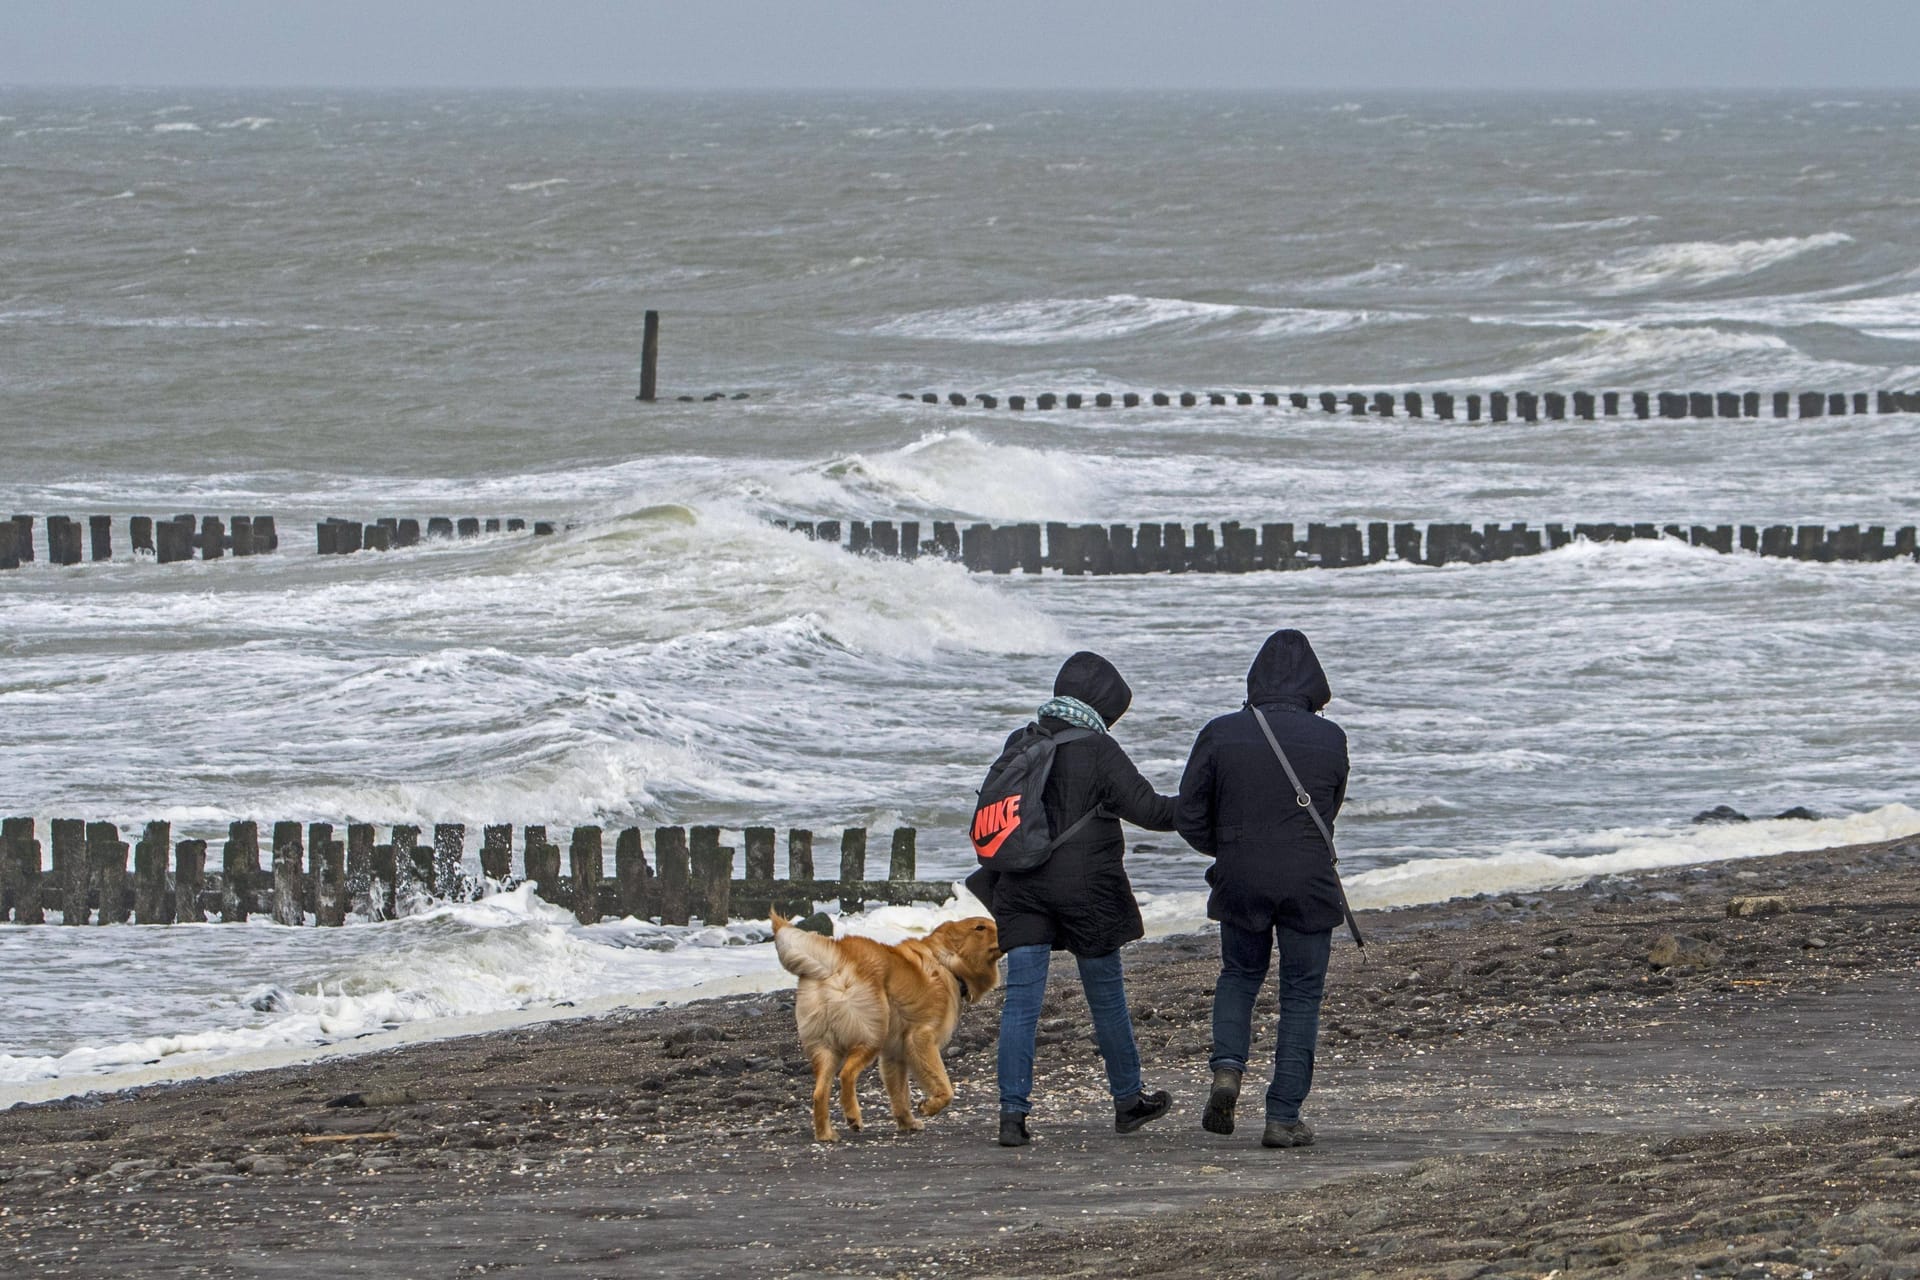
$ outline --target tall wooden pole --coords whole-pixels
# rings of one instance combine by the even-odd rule
[[[640,388],[637,399],[646,402],[655,401],[659,327],[659,314],[657,310],[647,310],[644,315],[644,324]]]

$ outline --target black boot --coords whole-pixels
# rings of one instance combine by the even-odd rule
[[[1150,1093],[1143,1091],[1128,1103],[1116,1103],[1115,1131],[1124,1134],[1133,1132],[1165,1114],[1171,1107],[1171,1096],[1167,1091],[1161,1090]]]
[[[1026,1127],[1026,1113],[1002,1112],[1000,1116],[998,1144],[1003,1147],[1018,1147],[1027,1145],[1031,1139]]]
[[[1242,1071],[1224,1068],[1214,1071],[1211,1089],[1202,1120],[1203,1128],[1210,1133],[1228,1135],[1234,1131],[1234,1113],[1241,1086]]]
[[[1287,1122],[1268,1120],[1262,1138],[1262,1146],[1270,1148],[1282,1148],[1313,1146],[1315,1134],[1311,1127],[1304,1121]]]

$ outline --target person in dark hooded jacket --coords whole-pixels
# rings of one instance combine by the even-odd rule
[[[1082,651],[1067,659],[1053,684],[1054,697],[1039,708],[1037,725],[1048,733],[1084,728],[1093,735],[1060,743],[1042,797],[1050,831],[1063,832],[1096,808],[1102,814],[1063,841],[1042,865],[1024,872],[999,872],[983,867],[967,880],[968,887],[992,910],[1007,963],[1006,993],[999,1036],[1000,1144],[1025,1146],[1037,1028],[1052,949],[1074,954],[1115,1103],[1117,1131],[1129,1133],[1165,1113],[1172,1101],[1166,1091],[1144,1092],[1118,948],[1142,936],[1145,928],[1125,870],[1121,819],[1156,832],[1173,829],[1174,798],[1156,793],[1108,731],[1131,705],[1131,690],[1114,666],[1100,655]],[[1023,727],[1006,740],[1009,747],[1027,732]]]
[[[1251,709],[1260,708],[1321,817],[1332,827],[1345,796],[1349,769],[1345,732],[1318,714],[1332,697],[1327,678],[1305,635],[1284,629],[1269,636],[1247,675],[1247,706],[1209,722],[1198,735],[1182,778],[1177,814],[1177,828],[1189,844],[1215,860],[1206,877],[1211,890],[1207,914],[1220,923],[1222,964],[1213,1006],[1212,1086],[1202,1125],[1210,1132],[1229,1134],[1250,1044],[1253,1009],[1277,944],[1280,956],[1279,1016],[1273,1079],[1266,1096],[1266,1147],[1311,1145],[1313,1132],[1299,1114],[1311,1086],[1319,1016],[1333,928],[1343,920],[1343,901],[1329,845],[1298,798]]]

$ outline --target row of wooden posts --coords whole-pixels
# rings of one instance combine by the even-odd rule
[[[1442,420],[1503,422],[1630,417],[1634,419],[1761,419],[1768,407],[1775,419],[1816,417],[1920,412],[1920,392],[1879,390],[1868,392],[1781,391],[1769,392],[1571,392],[1497,391],[1459,395],[1448,392],[1251,392],[1111,393],[969,394],[957,392],[899,392],[898,399],[933,404],[1046,411],[1055,409],[1226,406],[1288,407],[1304,411],[1317,405],[1324,413],[1389,418],[1400,412],[1411,418],[1433,417]]]
[[[351,554],[362,550],[380,551],[417,546],[424,537],[420,519],[388,517],[366,522],[330,517],[316,525],[316,548],[320,555]],[[529,522],[522,518],[432,517],[425,521],[425,539],[473,538],[485,533],[526,532]],[[532,532],[535,536],[547,536],[556,533],[556,525],[549,521],[533,521]]]
[[[275,552],[279,544],[274,516],[238,515],[227,518],[183,514],[168,518],[134,516],[127,519],[128,542],[132,555],[152,557],[162,564],[193,559],[196,550],[208,561],[230,554],[239,558]],[[14,569],[36,560],[35,515],[18,514],[0,523],[0,569]],[[45,539],[47,562],[57,565],[78,565],[83,557],[81,520],[65,516],[45,516]],[[109,515],[85,516],[89,558],[97,563],[114,559],[114,517]]]
[[[1821,562],[1920,559],[1915,527],[1862,526],[1609,523],[1484,524],[1384,522],[1307,524],[1222,522],[1217,531],[1208,523],[1074,524],[1056,522],[1002,525],[931,522],[932,537],[922,540],[918,521],[849,521],[843,543],[842,521],[775,521],[781,527],[864,554],[903,558],[935,557],[956,561],[975,571],[997,573],[1059,571],[1071,576],[1158,573],[1227,573],[1358,566],[1393,560],[1430,566],[1497,561],[1561,548],[1575,541],[1614,542],[1668,538],[1727,554],[1738,550],[1766,556]]]
[[[392,919],[423,900],[463,900],[529,880],[538,897],[572,911],[582,923],[630,916],[675,925],[764,917],[770,908],[806,915],[819,901],[838,900],[846,913],[872,902],[944,901],[951,884],[916,880],[916,828],[893,829],[885,879],[868,878],[868,830],[849,826],[841,834],[837,878],[815,878],[813,832],[800,828],[787,831],[785,875],[776,877],[776,828],[751,826],[740,832],[745,874],[735,879],[735,847],[723,844],[719,826],[659,827],[652,832],[651,861],[638,826],[614,833],[614,866],[608,875],[602,826],[572,827],[564,872],[560,848],[540,825],[523,826],[519,873],[515,875],[512,825],[483,826],[479,881],[464,870],[465,824],[434,824],[427,844],[418,825],[394,825],[384,843],[372,824],[348,823],[342,840],[331,823],[273,823],[263,868],[260,828],[252,821],[233,822],[213,868],[207,839],[174,839],[170,823],[150,822],[130,847],[116,824],[57,818],[49,823],[50,865],[31,817],[0,821],[0,920],[39,925],[55,910],[64,924],[243,922],[258,913],[286,925],[342,926],[350,913],[364,919]]]

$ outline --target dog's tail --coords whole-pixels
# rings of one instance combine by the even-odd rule
[[[803,978],[825,979],[833,973],[837,964],[837,946],[834,939],[795,927],[775,910],[770,915],[777,957],[784,968]]]

